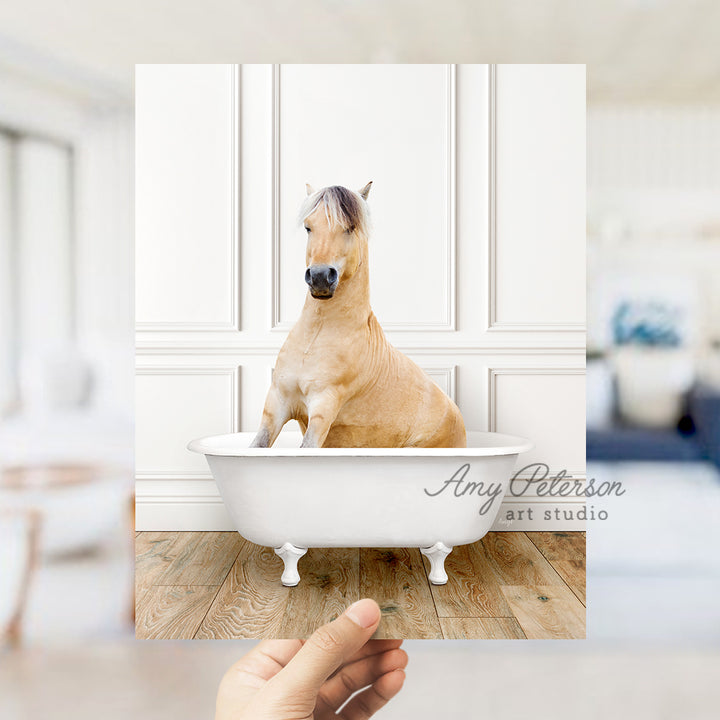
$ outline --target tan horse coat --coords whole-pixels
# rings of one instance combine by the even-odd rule
[[[366,235],[356,229],[352,232],[333,225],[322,203],[305,220],[308,235],[307,268],[330,265],[336,267],[339,278],[335,292],[330,299],[318,299],[309,291],[300,318],[289,334],[278,356],[259,431],[253,443],[257,447],[271,447],[285,422],[296,419],[304,432],[302,447],[466,447],[466,433],[460,410],[415,363],[389,343],[371,308],[369,299],[368,244]],[[363,204],[370,185],[357,194],[351,194]]]

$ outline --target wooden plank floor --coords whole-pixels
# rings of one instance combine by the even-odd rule
[[[294,589],[281,586],[282,562],[271,549],[254,545],[233,532],[139,532],[136,536],[136,638],[141,639],[172,639],[289,638],[306,637],[322,624],[338,616],[351,603],[363,597],[373,597],[381,607],[382,617],[376,636],[386,638],[507,639],[572,639],[585,637],[585,532],[493,532],[474,544],[455,548],[444,563],[450,580],[443,586],[433,586],[428,580],[429,561],[415,548],[310,549],[298,564],[302,582]]]

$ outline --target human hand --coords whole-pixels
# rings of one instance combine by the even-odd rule
[[[339,618],[320,628],[307,640],[269,640],[263,641],[231,667],[222,679],[217,696],[215,720],[321,720],[338,717],[348,720],[363,720],[372,716],[401,690],[405,677],[404,669],[407,664],[407,655],[400,647],[402,640],[369,640],[380,622],[380,609],[373,600],[365,599],[350,606]],[[340,708],[356,691],[364,689],[338,712]]]

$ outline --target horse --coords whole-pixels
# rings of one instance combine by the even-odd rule
[[[366,203],[372,182],[356,192],[341,186],[330,186],[317,191],[306,184],[307,195],[299,213],[307,235],[305,282],[309,286],[301,316],[288,335],[278,354],[259,429],[250,447],[271,447],[286,422],[295,419],[303,430],[302,448],[460,447],[466,447],[466,431],[460,410],[417,364],[390,344],[371,308],[369,294],[369,209]]]

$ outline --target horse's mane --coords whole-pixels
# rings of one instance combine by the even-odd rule
[[[369,233],[369,211],[366,203],[358,193],[341,186],[330,186],[317,191],[306,198],[300,210],[300,222],[302,222],[323,204],[328,223],[332,229],[338,225],[344,230],[350,232],[356,231],[368,238]]]

